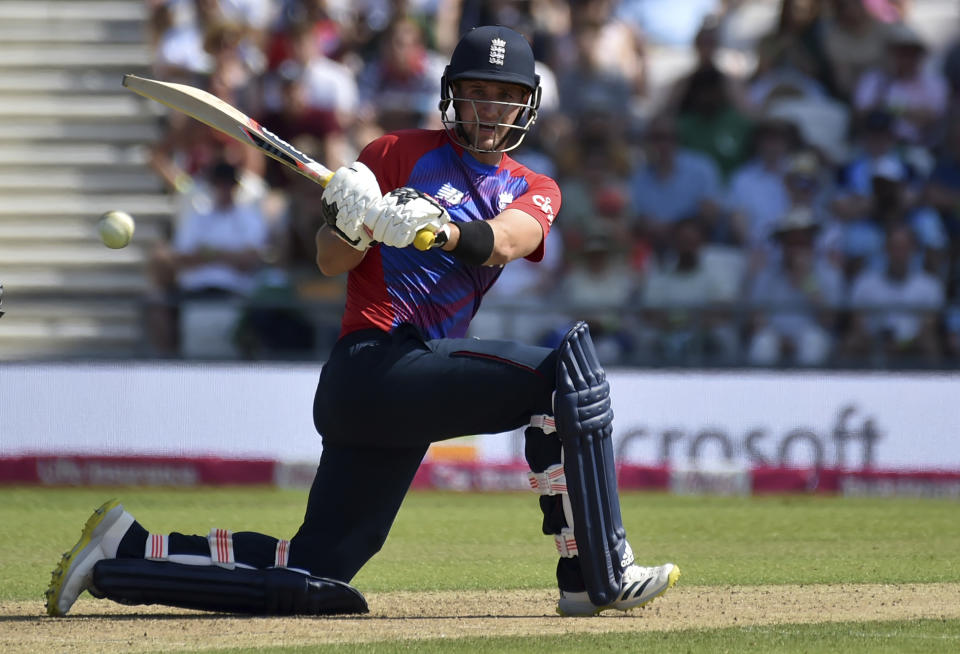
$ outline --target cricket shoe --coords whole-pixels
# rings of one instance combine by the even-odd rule
[[[680,568],[671,562],[657,567],[645,567],[631,564],[624,571],[621,583],[621,591],[613,602],[603,606],[596,606],[590,600],[587,592],[566,592],[561,589],[557,609],[558,614],[565,617],[577,617],[597,615],[604,611],[612,609],[626,611],[639,606],[644,606],[663,594],[676,583],[680,575]]]
[[[45,593],[47,614],[51,616],[65,616],[83,590],[90,590],[94,565],[99,561],[108,558],[115,558],[121,540],[134,521],[133,516],[126,512],[118,500],[110,500],[95,510],[84,526],[80,540],[76,544],[69,552],[64,553],[52,575],[50,584]]]

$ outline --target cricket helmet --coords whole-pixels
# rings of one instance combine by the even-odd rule
[[[535,59],[531,48],[525,37],[512,29],[502,26],[475,27],[462,37],[455,49],[441,79],[441,99],[439,107],[443,124],[456,140],[469,150],[480,152],[506,152],[518,146],[536,119],[541,97],[540,77],[535,72]],[[461,120],[456,104],[476,102],[455,96],[454,83],[460,80],[479,80],[517,84],[527,89],[529,93],[526,103],[490,102],[503,105],[504,109],[520,108],[520,112],[513,123],[497,123],[497,127],[509,127],[507,134],[491,149],[482,149],[470,141],[462,127],[467,122],[480,122]],[[453,118],[446,114],[453,105]]]

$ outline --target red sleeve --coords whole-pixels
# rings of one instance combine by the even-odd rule
[[[546,239],[561,205],[561,196],[559,188],[555,181],[544,175],[533,173],[528,171],[526,175],[529,185],[528,190],[508,205],[505,209],[518,209],[534,217],[541,225],[544,237],[537,249],[525,258],[535,262],[542,260],[544,253],[544,246]]]
[[[425,153],[439,146],[446,137],[442,130],[404,130],[384,135],[369,143],[360,153],[358,160],[367,165],[377,178],[383,194],[406,185],[415,164]]]

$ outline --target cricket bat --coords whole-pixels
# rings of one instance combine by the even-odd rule
[[[183,113],[241,142],[252,146],[274,159],[324,187],[333,176],[333,172],[294,147],[234,107],[208,92],[188,85],[150,79],[126,73],[122,81],[123,86],[140,95],[161,103],[172,109]],[[414,244],[417,249],[428,250],[434,242],[436,235],[427,228],[417,233]]]

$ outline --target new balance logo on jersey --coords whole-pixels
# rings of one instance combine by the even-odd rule
[[[504,64],[506,41],[499,38],[492,39],[489,54],[489,63],[501,66],[505,65]]]
[[[448,206],[455,206],[461,203],[465,193],[457,189],[447,182],[435,193],[435,197]]]
[[[551,198],[543,196],[538,194],[539,195],[534,195],[532,199],[534,204],[541,209],[546,216],[549,223],[551,224],[555,218],[554,210],[551,204]]]
[[[503,192],[499,194],[498,201],[498,211],[503,211],[509,204],[513,202],[514,198],[513,194],[510,192]]]

